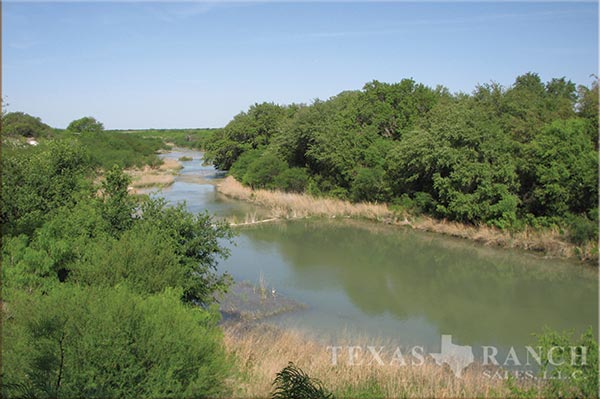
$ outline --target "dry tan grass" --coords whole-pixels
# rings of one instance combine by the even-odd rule
[[[163,163],[159,166],[159,170],[163,171],[172,172],[177,171],[183,168],[183,166],[179,161],[174,159],[166,158],[167,159],[163,159]]]
[[[133,188],[141,188],[158,186],[163,187],[170,185],[174,182],[174,176],[169,174],[143,174],[139,175],[132,179],[132,183],[131,184]]]
[[[175,176],[178,170],[182,168],[181,163],[173,159],[164,159],[162,164],[157,168],[153,168],[147,165],[142,169],[128,169],[124,171],[132,178],[131,186],[128,191],[133,194],[139,194],[139,189],[151,187],[166,187],[170,185],[174,182]]]
[[[349,365],[346,352],[341,350],[337,365],[333,365],[331,359],[331,350],[327,350],[327,345],[308,339],[297,331],[283,330],[267,325],[254,325],[235,324],[224,327],[225,344],[241,369],[241,373],[232,383],[235,397],[268,397],[272,388],[271,384],[276,374],[291,361],[312,377],[317,378],[339,397],[369,393],[388,398],[405,397],[422,398],[426,397],[447,398],[506,397],[510,393],[502,379],[485,377],[481,365],[472,365],[464,371],[461,378],[456,378],[449,368],[440,367],[430,359],[420,366],[410,366],[410,359],[405,355],[407,366],[391,365],[387,360],[383,366],[376,363],[369,364],[370,357],[364,356],[362,365]],[[362,346],[372,345],[394,348],[398,346],[379,342],[369,342],[365,340]],[[351,345],[361,345],[360,341],[353,341]],[[335,344],[346,347],[350,342]]]
[[[535,230],[528,228],[522,231],[512,233],[488,226],[484,225],[476,226],[447,221],[448,220],[438,220],[428,217],[418,217],[411,221],[410,225],[414,228],[420,230],[434,232],[461,238],[469,239],[486,245],[495,246],[506,248],[515,248],[544,253],[546,256],[567,258],[575,256],[575,246],[563,240],[557,229],[549,229],[541,231]]]
[[[364,217],[376,220],[383,220],[392,214],[386,204],[362,203],[354,204],[347,201],[325,198],[317,198],[310,195],[267,190],[254,190],[243,185],[229,175],[218,186],[219,192],[234,198],[249,201],[270,208],[274,217],[283,218],[298,218],[312,216],[339,217]]]
[[[288,193],[280,191],[252,189],[241,184],[235,178],[228,176],[217,187],[219,192],[233,198],[252,202],[271,209],[271,218],[280,219],[292,219],[312,216],[331,217],[365,218],[395,225],[406,225],[418,230],[439,233],[475,241],[485,245],[509,248],[517,248],[541,253],[548,257],[570,258],[574,257],[592,262],[598,261],[594,243],[588,243],[582,247],[578,247],[562,239],[560,232],[556,229],[536,230],[529,228],[519,232],[509,232],[485,225],[474,226],[445,220],[438,220],[428,217],[411,215],[407,213],[399,214],[390,210],[386,204],[368,203],[353,203],[341,200],[328,198],[319,198],[304,194]]]

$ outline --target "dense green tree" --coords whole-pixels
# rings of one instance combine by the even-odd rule
[[[516,192],[518,185],[515,163],[512,159],[512,143],[497,124],[492,123],[480,114],[469,97],[452,103],[440,105],[432,113],[427,131],[415,131],[408,135],[394,150],[389,159],[390,174],[396,183],[397,194],[422,192],[430,194],[436,201],[436,214],[455,220],[472,223],[480,220],[503,227],[507,227],[516,220],[516,214],[519,201]]]
[[[273,187],[284,190],[289,192],[293,192],[300,193],[304,191],[308,183],[309,177],[307,171],[303,168],[294,167],[292,168],[285,169],[276,176],[273,182]]]
[[[204,158],[205,162],[211,163],[221,170],[229,170],[235,162],[248,147],[227,138],[221,137],[221,135],[216,135],[206,146],[206,153]]]
[[[557,121],[546,127],[531,143],[527,148],[526,172],[530,177],[530,184],[527,191],[524,195],[528,211],[537,216],[550,215],[563,216],[568,212],[579,214],[596,207],[598,199],[598,154],[590,140],[587,131],[587,124],[585,120],[577,119],[571,119],[564,121]]]
[[[263,154],[263,150],[250,150],[245,152],[234,162],[229,170],[230,174],[240,181],[244,182],[244,177],[248,170],[251,165],[256,161],[260,159]]]
[[[171,208],[163,200],[149,199],[141,204],[127,193],[128,178],[117,165],[106,171],[99,187],[93,185],[95,161],[89,156],[86,139],[94,135],[85,133],[42,143],[38,147],[8,145],[2,159],[2,307],[2,397],[70,398],[77,397],[204,397],[220,394],[229,367],[214,309],[215,293],[227,289],[231,277],[216,272],[217,261],[229,254],[222,242],[231,238],[232,232],[226,224],[215,220],[207,214],[190,214],[183,204]],[[120,155],[130,158],[139,144],[146,150],[154,145],[109,134],[114,143],[128,143]],[[111,153],[105,160],[118,159],[112,146]]]
[[[272,136],[278,133],[286,122],[297,110],[297,106],[284,107],[271,103],[262,103],[251,106],[248,112],[243,112],[237,115],[207,143],[205,159],[221,169],[230,169],[233,164],[244,151],[260,148],[269,144]]]
[[[273,138],[273,145],[279,155],[292,167],[305,167],[308,162],[306,155],[307,151],[314,142],[314,138],[317,132],[323,128],[328,120],[323,109],[322,102],[316,101],[312,106],[300,108],[294,116],[286,130]]]
[[[98,121],[93,117],[87,116],[89,117],[83,117],[79,119],[73,121],[68,125],[67,130],[71,132],[80,133],[99,133],[104,131],[104,127],[102,123]]]
[[[538,74],[528,73],[516,78],[514,85],[506,91],[503,101],[503,113],[504,127],[517,140],[521,142],[528,142],[538,134],[545,124],[557,119],[567,119],[575,116],[575,107],[577,99],[576,86],[565,78],[553,79],[544,85]]]
[[[358,102],[358,110],[357,121],[358,125],[364,128],[370,126],[379,134],[384,137],[398,139],[404,131],[409,130],[416,124],[419,118],[423,118],[436,103],[438,96],[436,92],[422,84],[417,84],[413,79],[404,79],[400,82],[393,84],[382,83],[375,80],[366,84],[360,94]]]
[[[567,119],[575,116],[575,105],[577,101],[577,97],[576,86],[573,82],[569,81],[564,77],[560,78],[554,78],[546,84],[546,107],[551,114],[551,118]]]
[[[200,304],[209,304],[214,302],[214,292],[225,292],[231,281],[231,277],[227,274],[221,274],[217,272],[218,261],[229,256],[229,251],[222,243],[232,238],[234,234],[226,222],[216,220],[207,213],[194,214],[187,211],[184,204],[179,204],[175,206],[168,206],[164,200],[159,199],[144,201],[140,209],[141,216],[139,222],[140,228],[155,229],[171,237],[172,242],[176,243],[174,250],[179,260],[179,267],[183,269],[185,276],[185,280],[182,287],[184,301]]]
[[[433,89],[408,79],[392,84],[371,81],[359,91],[346,91],[325,101],[315,100],[311,105],[285,107],[268,104],[254,105],[248,112],[240,114],[207,144],[209,156],[218,168],[227,169],[242,182],[253,186],[297,191],[302,184],[290,186],[288,174],[303,173],[293,168],[302,168],[308,175],[304,187],[308,193],[362,201],[389,201],[441,217],[468,223],[485,223],[504,228],[517,228],[526,223],[541,225],[557,224],[578,231],[577,239],[590,236],[585,219],[592,224],[598,184],[596,180],[598,111],[598,85],[577,87],[564,77],[543,82],[538,74],[526,73],[516,78],[514,84],[504,87],[494,82],[480,85],[470,94],[451,94],[443,86]]]
[[[6,148],[2,158],[2,192],[1,217],[2,229],[4,233],[18,233],[23,232],[29,234],[46,220],[50,211],[64,205],[73,204],[77,201],[80,191],[84,195],[89,195],[90,184],[84,179],[89,172],[89,156],[85,148],[75,141],[55,141],[48,144],[18,150]]]
[[[591,140],[594,144],[596,151],[598,150],[598,137],[599,121],[598,117],[600,109],[599,100],[600,95],[598,82],[597,78],[592,84],[591,88],[581,85],[578,88],[578,102],[577,107],[578,115],[584,118],[588,121],[588,133]]]
[[[107,172],[105,179],[102,183],[101,187],[102,203],[101,209],[103,217],[109,224],[114,234],[124,231],[130,228],[133,222],[132,214],[136,205],[134,201],[128,192],[128,186],[131,180],[128,175],[124,174],[118,166],[114,166],[111,170]]]
[[[8,136],[39,137],[49,137],[52,133],[52,128],[41,121],[41,119],[22,112],[13,112],[9,113],[3,114],[2,119],[2,134]]]
[[[359,168],[357,171],[356,176],[352,184],[351,196],[354,201],[388,201],[391,197],[391,190],[386,181],[385,171],[380,166],[375,168]]]
[[[243,178],[243,182],[255,188],[274,188],[274,182],[281,172],[288,168],[287,164],[276,155],[269,152],[263,154],[249,165],[247,170]]]

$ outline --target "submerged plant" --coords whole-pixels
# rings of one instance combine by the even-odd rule
[[[267,299],[267,284],[263,274],[261,270],[259,277],[259,288],[261,301],[263,301]]]

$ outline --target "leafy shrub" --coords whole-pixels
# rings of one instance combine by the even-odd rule
[[[313,196],[317,197],[322,195],[322,192],[318,184],[313,176],[309,176],[308,181],[306,187],[306,193]]]
[[[141,167],[145,165],[156,166],[160,165],[162,162],[156,154],[158,150],[165,147],[161,139],[157,138],[146,138],[136,135],[124,133],[104,132],[103,134],[85,133],[78,135],[74,135],[87,149],[90,155],[92,166],[107,170],[116,165],[122,168]]]
[[[294,167],[295,168],[284,169],[274,180],[273,185],[275,188],[290,192],[295,192],[299,193],[304,192],[308,181],[308,175],[306,169],[302,168]]]
[[[352,185],[351,194],[352,201],[388,201],[391,195],[391,191],[387,183],[384,170],[380,167],[374,168],[359,168]]]
[[[89,192],[90,185],[84,180],[90,169],[90,159],[87,151],[77,141],[54,141],[46,145],[42,144],[36,147],[4,151],[2,158],[2,187],[1,220],[3,233],[30,233],[47,219],[51,211],[65,205],[74,205],[80,192]]]
[[[424,192],[416,192],[414,195],[414,205],[417,212],[423,212],[428,213],[432,212],[435,208],[435,201],[431,195],[431,194]]]
[[[327,195],[331,196],[331,197],[343,200],[348,200],[350,197],[348,190],[342,187],[336,187],[328,191]]]
[[[2,116],[2,134],[8,136],[39,137],[45,137],[51,135],[52,131],[52,128],[41,121],[41,119],[22,112],[12,112]]]
[[[575,244],[581,245],[589,241],[596,241],[598,238],[598,223],[590,220],[585,216],[578,215],[580,216],[573,216],[569,219],[568,224],[568,240]]]
[[[538,337],[537,346],[540,350],[542,364],[539,373],[546,383],[540,387],[539,393],[529,389],[518,388],[513,381],[507,381],[507,385],[514,397],[580,398],[599,398],[599,379],[598,364],[599,358],[598,341],[591,327],[578,338],[574,337],[572,332],[560,333],[546,328]],[[552,350],[553,360],[551,364],[548,355],[553,347],[564,348],[566,350]],[[582,359],[585,350],[585,365]]]
[[[269,153],[264,153],[261,157],[254,160],[249,166],[243,178],[243,182],[254,188],[275,188],[275,180],[281,172],[288,168],[287,164],[277,156]]]
[[[84,117],[73,121],[68,125],[67,130],[76,133],[99,133],[105,130],[103,124],[92,117]]]
[[[230,174],[240,181],[245,183],[244,177],[248,170],[251,164],[252,164],[260,158],[263,152],[259,150],[251,150],[245,152],[234,162],[229,170]]]
[[[273,383],[274,388],[270,398],[274,399],[332,399],[333,395],[324,388],[319,380],[310,377],[299,368],[290,362],[285,368],[278,372]]]
[[[45,295],[20,293],[11,293],[9,314],[3,314],[3,381],[2,396],[8,398],[25,396],[59,398],[90,397],[196,398],[219,394],[229,368],[216,313],[184,305],[179,300],[181,293],[172,289],[156,295],[144,296],[134,294],[124,287],[104,288],[61,285]]]

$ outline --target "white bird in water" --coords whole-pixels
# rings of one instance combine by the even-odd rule
[[[276,289],[274,288],[272,288],[272,292],[271,292],[274,299],[276,296]]]

